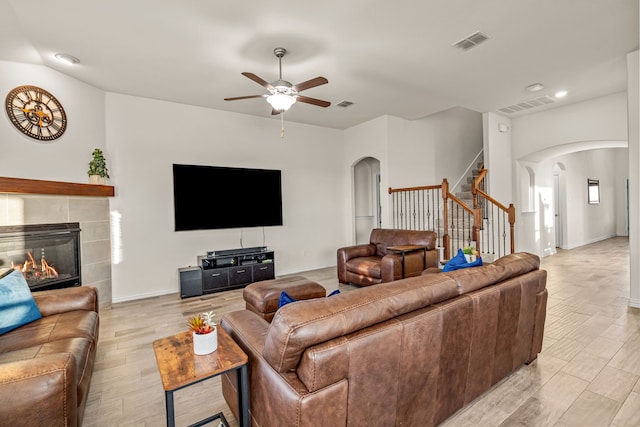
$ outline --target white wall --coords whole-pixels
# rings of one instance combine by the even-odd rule
[[[480,113],[459,107],[455,107],[423,118],[411,121],[394,117],[389,120],[390,125],[388,135],[390,186],[396,188],[441,184],[445,177],[452,188],[462,178],[466,170],[482,148],[482,117]]]
[[[47,142],[40,142],[23,134],[15,128],[4,111],[0,120],[0,137],[2,176],[9,177],[88,183],[87,171],[93,148],[105,149],[105,118],[104,92],[47,67],[0,61],[0,93],[4,96],[15,87],[25,85],[34,85],[45,89],[57,98],[65,110],[68,122],[66,131],[61,138]],[[109,152],[104,153],[109,160]]]
[[[564,215],[567,219],[565,227],[565,240],[562,248],[569,249],[609,238],[617,235],[617,220],[619,211],[624,212],[625,203],[617,198],[623,184],[617,179],[620,175],[618,171],[626,171],[626,158],[619,154],[627,149],[601,149],[580,152],[554,158],[543,163],[547,166],[557,163],[561,163],[565,166],[566,203]],[[600,204],[588,204],[587,193],[587,179],[598,179],[600,186]]]
[[[627,141],[627,100],[626,93],[622,92],[587,101],[559,107],[519,117],[512,119],[512,126],[513,158],[517,160],[529,157],[534,154],[550,148],[578,142],[591,141]]]
[[[516,206],[516,250],[530,252],[545,256],[555,253],[554,192],[553,165],[562,164],[564,169],[563,180],[565,188],[562,208],[564,221],[562,249],[569,249],[627,233],[618,233],[619,228],[624,228],[624,218],[626,210],[626,198],[624,187],[628,169],[626,162],[626,149],[608,149],[587,150],[550,158],[540,162],[516,161],[518,188],[518,196]],[[530,210],[521,210],[527,194],[523,194],[528,183],[523,181],[525,167],[532,170],[535,177],[533,205]],[[600,180],[601,203],[597,205],[587,204],[587,178]]]
[[[354,165],[364,158],[371,157],[380,161],[381,189],[381,202],[382,210],[381,219],[383,228],[389,225],[389,207],[387,190],[389,186],[389,168],[387,140],[388,141],[389,116],[383,116],[358,125],[344,131],[344,151],[342,161],[342,170],[350,171],[351,175],[343,184],[346,196],[342,204],[349,209],[344,209],[343,216],[349,225],[349,240],[337,247],[351,245],[356,243],[355,206]]]
[[[436,145],[433,136],[432,126],[428,120],[421,119],[413,121],[406,120],[395,117],[389,117],[388,152],[390,180],[389,186],[393,188],[402,188],[438,184],[442,182],[442,177],[437,177],[436,172],[437,159],[434,154]]]
[[[512,203],[516,204],[512,185],[512,181],[513,172],[510,166],[512,157],[511,140],[511,119],[494,113],[485,113],[483,116],[483,138],[484,158],[485,168],[490,171],[487,175],[487,190],[491,196],[506,206]]]
[[[459,179],[482,148],[482,114],[466,109],[457,107],[426,117],[412,121],[390,116],[384,116],[354,127],[345,131],[345,167],[351,167],[362,158],[371,157],[380,160],[381,183],[382,227],[391,227],[389,196],[386,189],[441,184],[443,178],[447,178],[451,186]],[[350,202],[351,209],[350,216],[354,217],[354,205]],[[355,232],[353,232],[352,242],[355,242]],[[353,195],[353,184],[350,191]]]
[[[553,223],[553,165],[561,161],[566,167],[567,206],[566,217],[571,219],[564,230],[566,238],[562,246],[568,248],[579,246],[616,235],[620,227],[619,218],[624,217],[625,202],[618,197],[628,170],[617,147],[597,150],[597,146],[608,147],[627,146],[626,94],[621,93],[556,108],[512,119],[512,146],[514,162],[514,183],[516,206],[516,249],[529,251],[543,256],[555,253],[555,228],[546,228]],[[600,179],[606,187],[608,202],[595,207],[586,203],[586,178]],[[524,192],[528,185],[523,180],[523,170],[528,167],[535,172],[534,212],[523,212],[521,208],[527,196]]]
[[[628,188],[627,190],[629,175],[629,150],[619,149],[615,151],[616,158],[615,163],[618,165],[615,171],[614,182],[614,186],[616,205],[616,230],[615,234],[618,236],[628,236],[629,232],[628,203]]]
[[[462,107],[455,107],[419,120],[426,122],[429,129],[428,133],[422,136],[422,141],[428,141],[435,148],[434,152],[427,155],[434,158],[435,163],[434,170],[436,181],[423,183],[424,185],[437,184],[441,183],[443,178],[447,178],[452,191],[457,190],[454,186],[464,175],[468,167],[483,148],[483,131],[482,114]],[[477,165],[472,165],[473,169]]]
[[[113,267],[113,293],[115,301],[178,291],[178,268],[196,264],[196,258],[210,250],[266,245],[275,252],[276,275],[335,265],[336,244],[345,240],[343,217],[344,185],[349,173],[342,167],[343,149],[342,132],[337,130],[285,122],[285,138],[280,139],[280,121],[166,102],[108,93],[106,97],[107,113],[107,145],[112,158],[112,181],[118,193],[112,202],[112,210],[119,220],[118,229],[122,231],[122,243],[113,242],[118,248]],[[177,232],[173,231],[172,163],[276,169],[282,169],[283,226],[269,227],[259,228]],[[202,209],[223,209],[237,197],[251,197],[251,191],[261,191],[259,183],[202,183]]]
[[[640,256],[640,233],[638,225],[640,221],[640,146],[639,123],[640,113],[639,109],[640,57],[639,51],[627,54],[628,115],[629,149],[629,214],[630,218],[629,241],[630,271],[630,306],[635,307],[640,307],[640,265],[637,261]]]

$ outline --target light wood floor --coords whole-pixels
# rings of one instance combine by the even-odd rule
[[[628,242],[627,238],[614,238],[542,258],[542,268],[548,270],[549,299],[543,349],[536,362],[517,371],[461,410],[443,424],[447,427],[478,426],[640,426],[640,309],[628,308],[629,285]],[[185,330],[186,317],[194,313],[213,310],[218,316],[244,307],[241,289],[198,298],[180,299],[177,294],[118,304],[101,311],[101,329],[96,363],[84,419],[84,426],[165,426],[164,395],[152,349],[153,340]],[[222,398],[218,379],[214,378],[175,393],[177,425],[184,426],[222,410],[232,426],[238,426]],[[334,267],[300,273],[332,290],[339,287],[343,291],[352,290],[351,286],[338,285]]]

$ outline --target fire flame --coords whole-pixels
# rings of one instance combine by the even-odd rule
[[[48,264],[44,257],[41,260],[40,264],[38,264],[30,252],[26,254],[28,258],[23,264],[16,264],[12,262],[12,268],[21,271],[26,278],[33,277],[39,280],[52,279],[58,278],[58,273],[54,267]]]

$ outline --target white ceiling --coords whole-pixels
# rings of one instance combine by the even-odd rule
[[[278,76],[278,62],[272,51],[277,46],[289,50],[283,61],[283,78],[294,84],[323,75],[330,83],[302,92],[307,96],[332,102],[328,109],[297,102],[285,116],[285,120],[343,129],[385,114],[413,120],[456,106],[487,112],[566,89],[570,94],[560,102],[526,111],[537,111],[626,90],[626,54],[639,48],[639,21],[638,0],[328,0],[321,2],[305,2],[297,0],[245,1],[195,0],[66,0],[48,1],[0,0],[0,60],[46,65],[106,91],[170,101],[271,118],[271,109],[263,98],[224,102],[225,97],[264,94],[266,90],[240,73],[249,71],[272,83]],[[464,53],[451,45],[478,30],[489,36],[489,40]],[[60,51],[80,58],[81,64],[71,67],[56,62],[52,56]],[[546,89],[534,94],[525,91],[526,85],[542,82]],[[346,109],[335,106],[345,100],[355,103]]]

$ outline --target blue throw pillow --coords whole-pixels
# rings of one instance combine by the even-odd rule
[[[278,305],[278,309],[287,304],[297,301],[296,299],[292,297],[283,290],[280,295]],[[326,297],[329,297],[340,293],[339,289],[337,289],[333,291]]]
[[[465,268],[479,266],[483,265],[481,257],[477,257],[475,261],[471,262],[467,262],[466,258],[462,249],[459,249],[455,257],[449,260],[444,266],[442,270],[444,272]]]
[[[296,299],[292,297],[283,290],[284,291],[281,291],[278,304],[278,308],[279,308],[290,303],[297,301]]]
[[[0,279],[0,335],[41,318],[42,316],[34,300],[28,285],[20,271],[16,270]]]

